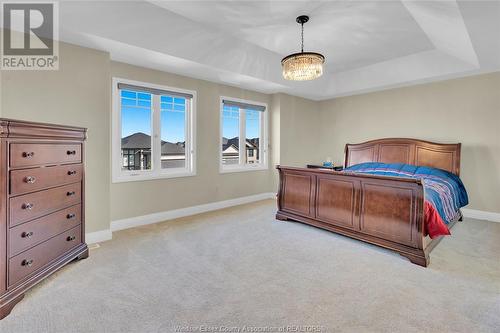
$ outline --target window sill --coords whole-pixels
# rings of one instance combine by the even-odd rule
[[[228,167],[220,166],[219,172],[222,174],[229,173],[246,172],[259,171],[263,171],[268,170],[268,166],[266,165],[260,165],[258,166],[246,166]]]
[[[189,177],[196,176],[196,172],[192,171],[182,171],[180,172],[174,172],[159,174],[153,174],[149,173],[134,175],[121,174],[117,176],[113,176],[112,183],[132,182],[139,181],[145,181],[165,179],[178,178]]]

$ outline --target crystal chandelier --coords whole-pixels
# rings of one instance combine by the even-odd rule
[[[309,18],[308,16],[303,15],[296,18],[297,23],[301,24],[301,52],[292,54],[285,57],[281,61],[283,73],[283,77],[288,80],[300,81],[316,79],[323,74],[323,65],[325,61],[324,56],[318,53],[310,52],[304,52],[304,23],[308,22]]]

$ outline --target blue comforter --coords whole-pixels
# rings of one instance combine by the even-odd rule
[[[425,200],[429,202],[437,211],[443,221],[447,224],[456,217],[459,209],[468,204],[468,196],[465,188],[459,177],[451,173],[441,169],[397,163],[390,164],[373,162],[354,165],[345,169],[346,172],[364,173],[378,175],[402,177],[422,179],[424,188]]]

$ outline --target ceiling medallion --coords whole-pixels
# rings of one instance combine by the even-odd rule
[[[297,23],[301,24],[301,52],[297,53],[291,54],[282,59],[281,63],[282,65],[283,77],[288,80],[299,81],[312,80],[320,77],[323,73],[323,65],[325,61],[325,57],[319,53],[311,52],[304,52],[304,23],[308,22],[309,16],[303,15],[296,18]]]

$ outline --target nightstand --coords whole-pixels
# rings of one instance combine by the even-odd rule
[[[344,169],[343,166],[335,166],[329,167],[321,165],[307,165],[307,168],[320,169],[326,169],[336,171],[342,171]]]

